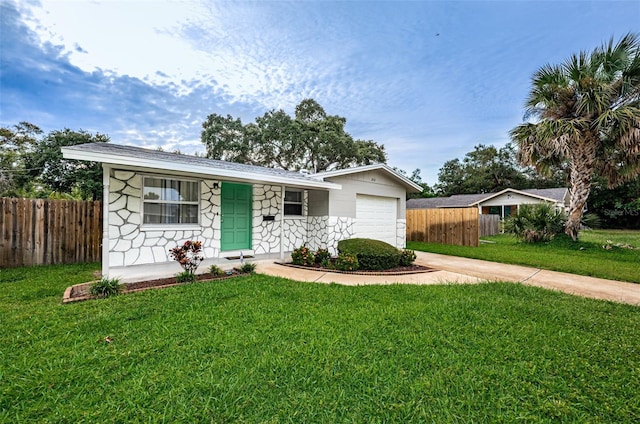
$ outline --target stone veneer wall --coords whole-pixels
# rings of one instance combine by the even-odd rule
[[[282,202],[281,186],[255,184],[253,190],[253,248],[255,254],[280,253],[280,232],[281,218],[280,209]],[[305,243],[307,236],[307,222],[305,216],[299,217],[284,217],[284,251],[289,252]],[[308,214],[308,194],[304,191],[303,200],[303,215]],[[263,215],[271,215],[275,216],[275,221],[264,221]]]
[[[272,253],[279,252],[280,236],[280,220],[279,209],[282,201],[281,190],[280,186],[253,184],[253,191],[252,233],[252,242],[254,253],[259,254]],[[263,215],[271,215],[275,217],[275,221],[264,221]]]
[[[332,255],[337,255],[337,245],[340,240],[351,238],[355,236],[355,230],[354,219],[349,217],[341,217],[329,216],[327,220],[327,229],[326,227],[327,240],[326,247]]]
[[[284,224],[284,251],[289,252],[307,243],[308,246],[308,241],[307,241],[309,233],[308,226],[308,191],[303,191],[303,203],[302,208],[303,212],[303,216],[295,217],[285,217]]]
[[[213,180],[203,180],[201,184],[200,205],[200,224],[196,226],[187,226],[182,228],[178,225],[165,229],[155,226],[146,228],[142,227],[142,175],[131,171],[112,170],[110,180],[108,238],[109,236],[109,264],[114,267],[171,261],[168,250],[187,240],[196,239],[203,242],[203,253],[205,257],[210,258],[219,256],[220,240],[219,221],[220,205],[220,189],[213,189]]]
[[[284,252],[290,252],[304,244],[313,250],[326,247],[333,255],[337,254],[337,242],[343,239],[353,237],[355,229],[353,219],[345,217],[308,216],[308,193],[304,191],[303,202],[303,217],[284,217],[284,243],[283,248]],[[280,253],[280,206],[282,201],[281,186],[255,184],[253,191],[253,248],[255,254]],[[263,215],[271,215],[275,217],[274,221],[264,221]]]
[[[213,188],[214,180],[202,180],[200,199],[200,224],[182,229],[178,225],[165,229],[155,226],[150,226],[145,229],[142,225],[142,175],[133,171],[112,170],[110,178],[109,213],[109,262],[112,267],[165,262],[170,261],[168,250],[193,238],[203,242],[203,253],[206,258],[218,258],[220,253],[220,188]],[[333,256],[337,254],[337,244],[340,240],[353,237],[355,233],[354,219],[349,217],[323,216],[308,216],[308,195],[305,191],[303,203],[304,217],[290,217],[284,219],[284,251],[289,252],[305,243],[312,250],[327,248]],[[255,254],[280,253],[280,207],[282,203],[281,186],[261,184],[254,184],[252,212],[253,249]],[[397,220],[397,247],[401,248],[405,247],[406,220]],[[275,221],[264,221],[263,215],[274,215]]]
[[[327,216],[307,216],[307,245],[312,251],[316,251],[321,248],[326,248],[328,240],[327,228],[328,218]]]
[[[305,217],[298,217],[294,218],[285,218],[284,225],[284,251],[289,252],[307,243],[308,225]]]
[[[315,251],[321,248],[327,248],[333,256],[337,254],[337,244],[340,240],[350,238],[355,236],[354,218],[344,217],[335,217],[313,216],[307,219],[308,227],[308,236],[307,245],[311,250]],[[402,219],[398,219],[396,223],[396,247],[402,249],[406,247],[406,220]]]
[[[406,246],[406,219],[397,219],[396,224],[396,247],[399,249],[404,249]]]
[[[337,244],[340,240],[353,237],[355,233],[354,219],[347,217],[308,216],[306,220],[307,230],[306,244],[312,251],[316,251],[321,248],[327,248],[332,255],[337,255]],[[299,243],[294,247],[298,247],[303,243]]]

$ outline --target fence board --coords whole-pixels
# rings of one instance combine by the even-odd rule
[[[439,209],[410,209],[406,211],[407,231],[407,241],[419,241],[470,246],[479,246],[479,241],[478,208],[441,208]]]
[[[100,201],[86,201],[35,199],[0,198],[0,267],[10,267],[65,263],[97,262],[101,260],[102,206]]]
[[[497,234],[500,232],[500,216],[494,214],[492,215],[484,214],[479,216],[480,232],[480,237],[489,236]]]

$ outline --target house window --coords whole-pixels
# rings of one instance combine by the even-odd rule
[[[489,209],[489,214],[501,215],[501,208],[498,206],[490,206]]]
[[[284,207],[284,212],[285,216],[289,215],[293,215],[302,216],[303,207],[303,192],[301,191],[285,190]]]
[[[199,183],[195,181],[182,180],[153,177],[144,177],[143,181],[143,224],[197,224],[199,216]]]

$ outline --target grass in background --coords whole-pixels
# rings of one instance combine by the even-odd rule
[[[511,235],[504,234],[483,238],[491,243],[483,243],[478,247],[470,247],[418,242],[408,242],[407,247],[414,250],[479,259],[497,262],[530,266],[545,269],[616,280],[640,283],[640,231],[608,230],[591,230],[580,232],[580,241],[574,242],[563,234],[548,243],[527,243],[521,242]],[[635,246],[636,250],[614,247],[610,250],[602,248],[609,241]]]
[[[637,307],[587,299],[516,284],[413,286],[408,285],[356,287],[303,283],[257,275],[220,282],[188,285],[65,305],[60,303],[65,286],[91,279],[91,265],[3,270],[0,288],[0,395],[0,422],[204,422],[559,422],[637,422],[640,417],[640,370],[633,358],[640,358],[640,315]]]

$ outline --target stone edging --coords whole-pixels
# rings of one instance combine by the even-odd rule
[[[299,265],[294,264],[290,262],[277,262],[276,260],[275,264],[294,268],[312,271],[342,274],[346,274],[368,276],[385,276],[406,275],[427,273],[439,271],[436,269],[426,267],[422,270],[404,271],[345,271],[334,269],[317,268]]]
[[[155,289],[160,289],[183,285],[224,280],[248,274],[234,274],[236,275],[225,276],[218,278],[203,280],[187,283],[179,283],[179,282],[155,286],[143,287],[135,289],[127,289],[126,286],[129,283],[121,283],[125,286],[120,294],[126,294],[140,292]],[[91,284],[99,280],[87,282],[67,287],[64,292],[62,302],[63,304],[96,299],[100,299],[89,294],[73,297],[72,296],[74,289],[80,289],[86,287],[88,288]]]

